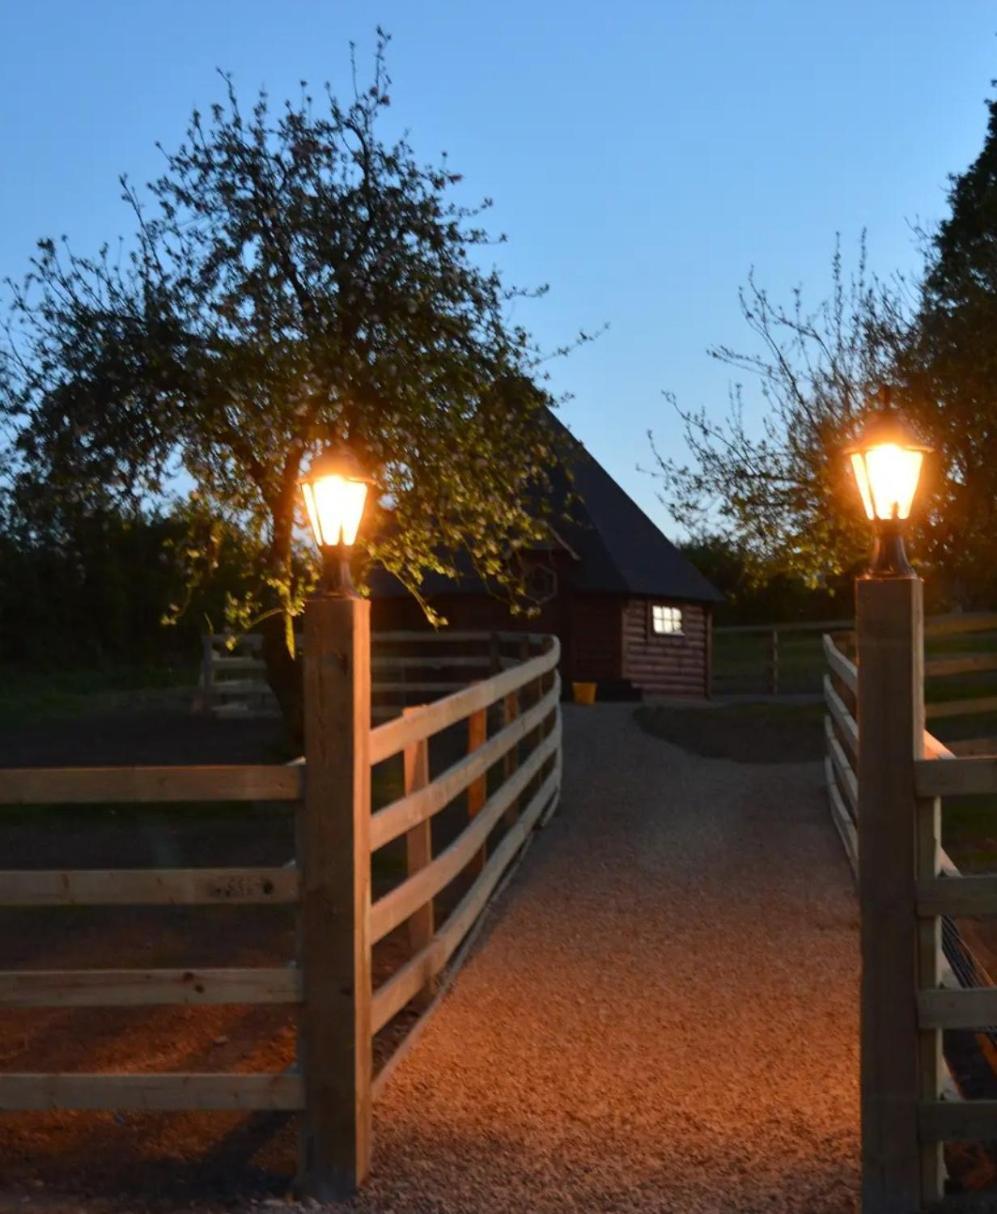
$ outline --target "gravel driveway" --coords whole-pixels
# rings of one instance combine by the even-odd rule
[[[771,1211],[817,1214],[857,1209],[857,1038],[858,920],[849,871],[828,818],[817,764],[749,765],[699,758],[641,732],[628,705],[566,710],[566,778],[562,806],[491,915],[490,926],[421,1040],[393,1077],[376,1109],[375,1175],[355,1208],[380,1214],[666,1211],[684,1214]]]

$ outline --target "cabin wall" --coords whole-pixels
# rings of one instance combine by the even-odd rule
[[[701,605],[673,602],[662,599],[633,599],[626,602],[623,609],[623,675],[645,694],[704,697],[709,694],[708,660],[710,624],[709,611]],[[651,601],[681,608],[683,613],[683,633],[679,635],[654,635],[650,629],[649,606]]]
[[[622,600],[616,596],[574,596],[569,601],[567,615],[567,629],[561,638],[566,654],[565,666],[569,678],[576,681],[618,681],[623,678],[622,661]]]

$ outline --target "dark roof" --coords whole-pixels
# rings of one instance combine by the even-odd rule
[[[550,415],[563,445],[564,461],[571,473],[560,467],[552,474],[552,522],[558,539],[571,555],[571,585],[577,591],[654,597],[706,603],[722,602],[723,596],[672,543],[562,423]],[[442,594],[481,593],[481,582],[469,572],[457,583],[430,573],[422,589],[429,599]],[[397,581],[380,570],[370,579],[374,597],[394,597],[406,593]]]
[[[614,592],[643,596],[655,596],[700,602],[720,602],[724,597],[671,542],[612,477],[561,424],[555,422],[567,439],[574,500],[567,508],[571,521],[556,525],[559,533],[579,557],[572,579],[575,589],[596,592]],[[568,498],[567,478],[560,472],[564,499]]]

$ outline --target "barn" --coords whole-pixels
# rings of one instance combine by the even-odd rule
[[[570,450],[571,481],[561,472],[554,479],[552,508],[556,531],[547,547],[528,554],[528,585],[539,614],[527,618],[515,616],[470,573],[456,582],[432,575],[422,587],[430,603],[456,629],[550,632],[558,634],[562,647],[562,681],[598,683],[600,698],[627,698],[654,695],[702,697],[709,694],[712,609],[723,597],[659,529],[582,445],[564,431]],[[421,608],[395,580],[383,574],[372,579],[372,623],[376,630],[429,628]]]

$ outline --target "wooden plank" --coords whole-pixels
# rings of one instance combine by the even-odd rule
[[[511,780],[504,783],[490,798],[479,814],[448,847],[417,875],[408,879],[375,902],[371,910],[371,939],[374,944],[404,921],[429,899],[435,896],[468,865],[514,797],[518,796],[560,745],[560,730],[554,730],[530,755]]]
[[[921,1135],[926,1139],[936,1141],[962,1141],[991,1140],[997,1138],[997,1100],[974,1100],[965,1101],[927,1101],[920,1103],[918,1110],[918,1124]]]
[[[958,1029],[983,1028],[997,1024],[997,987],[946,989],[924,989],[919,991],[917,1000],[919,1020],[922,1027],[940,1029]]]
[[[952,753],[957,757],[962,756],[970,757],[987,756],[997,757],[997,737],[989,737],[953,740],[951,744]]]
[[[372,1029],[376,1032],[407,1005],[424,984],[439,974],[481,913],[502,875],[538,821],[546,805],[557,790],[556,772],[552,772],[531,800],[516,823],[504,836],[489,858],[481,873],[425,949],[400,969],[374,992],[372,1015]]]
[[[229,652],[238,649],[258,650],[262,648],[263,637],[261,633],[243,633],[237,636],[230,634],[212,634],[211,640],[214,647]]]
[[[853,693],[858,693],[858,673],[856,664],[850,661],[838,648],[830,636],[825,634],[822,640],[824,655],[831,669]]]
[[[935,759],[923,759],[915,763],[915,785],[918,796],[948,796],[997,793],[997,757],[954,757],[941,763]]]
[[[468,730],[467,751],[468,755],[472,755],[487,743],[487,709],[480,709],[468,716],[467,723]],[[467,794],[467,809],[468,817],[471,821],[479,814],[487,800],[487,773],[483,772],[468,785]],[[478,873],[485,865],[487,845],[483,843],[481,848],[470,861],[469,867]]]
[[[515,723],[520,714],[519,691],[513,691],[504,697],[502,704],[502,712],[503,732]],[[507,751],[503,761],[503,781],[510,779],[514,774],[519,762],[519,747],[517,742]],[[518,813],[518,803],[514,800],[506,811],[505,820],[508,827],[515,823]],[[555,683],[551,693],[558,698],[560,694],[560,677],[555,675]],[[542,702],[534,707],[533,712],[538,713],[550,699],[549,694]],[[529,732],[530,726],[523,729],[523,736]]]
[[[917,859],[915,816],[914,756],[921,751],[924,730],[922,684],[922,584],[917,578],[863,578],[856,581],[858,660],[858,720],[860,729],[858,834],[861,967],[860,1008],[861,1197],[864,1214],[887,1214],[922,1208],[925,1164],[917,1129],[917,1107],[922,1093],[920,1069],[921,1043],[914,996],[919,986],[918,920],[914,912]],[[836,674],[844,666],[828,654]]]
[[[0,906],[249,904],[285,904],[297,901],[299,888],[298,874],[293,869],[277,868],[174,869],[150,870],[30,870],[0,871]]]
[[[26,971],[0,972],[0,1007],[15,1008],[38,1007],[82,1007],[214,1004],[268,1004],[301,1002],[301,985],[299,972],[286,966],[277,968],[226,969]]]
[[[853,627],[853,619],[833,619],[790,623],[780,623],[774,626],[781,632],[788,633],[825,632],[829,630],[847,630]],[[716,627],[715,631],[718,636],[746,634],[766,634],[774,627],[772,623],[766,624],[734,625]]]
[[[859,802],[858,779],[851,767],[832,727],[830,717],[825,717],[824,720],[827,749],[839,784],[846,796],[851,807],[851,817],[857,821]]]
[[[483,745],[448,768],[423,789],[415,790],[376,812],[372,817],[370,837],[373,852],[419,823],[430,818],[467,788],[471,781],[480,776],[494,763],[511,753],[518,742],[556,708],[560,685],[558,680],[552,692],[528,713],[496,734]],[[409,712],[416,713],[421,709],[413,708]]]
[[[858,845],[856,828],[838,789],[830,758],[825,758],[825,776],[831,811],[832,821],[840,837],[853,874],[857,879],[858,871]]]
[[[454,692],[466,688],[468,684],[464,681],[424,681],[407,680],[403,681],[377,681],[371,686],[374,694],[383,694],[405,692],[430,693],[435,692]]]
[[[971,673],[976,673],[997,670],[997,653],[978,653],[945,658],[934,658],[925,663],[925,678],[943,677]]]
[[[509,693],[557,666],[561,648],[556,637],[551,637],[547,651],[518,666],[479,682],[431,704],[423,706],[409,718],[399,718],[376,727],[371,733],[370,750],[372,763],[377,763],[404,749],[406,745],[432,735],[462,720],[475,711],[486,708]]]
[[[263,672],[266,668],[266,663],[259,658],[244,656],[214,656],[212,660],[212,671],[249,670]]]
[[[942,863],[940,802],[938,798],[917,798],[914,804],[916,844],[916,891],[921,883],[938,879]],[[947,969],[942,946],[941,920],[936,916],[926,916],[920,910],[916,925],[919,997],[941,986],[943,964]],[[918,1035],[919,1079],[919,1099],[932,1102],[942,1097],[944,1077],[947,1073],[943,1052],[942,1032],[936,1027],[926,1024],[922,1018]],[[922,1201],[937,1201],[943,1194],[946,1173],[941,1143],[921,1139],[919,1146],[921,1162]],[[922,717],[923,721],[923,690],[919,688]]]
[[[989,696],[966,699],[945,701],[926,704],[926,718],[930,720],[941,718],[964,716],[997,712],[997,696]]]
[[[405,630],[375,631],[372,635],[372,641],[375,648],[386,643],[412,643],[443,644],[463,642],[478,642],[486,645],[493,634],[487,631],[451,629],[447,627],[436,629],[428,628],[421,630]],[[501,640],[509,634],[498,633],[497,635]]]
[[[275,1074],[204,1073],[138,1074],[36,1074],[10,1073],[0,1074],[0,1110],[43,1110],[58,1109],[91,1110],[298,1110],[303,1106],[303,1085],[300,1075],[285,1073]]]
[[[304,1004],[300,1021],[301,1064],[305,1082],[305,1114],[302,1127],[303,1183],[308,1195],[323,1202],[349,1197],[370,1171],[372,1058],[370,1018],[371,985],[370,878],[370,605],[368,600],[327,596],[308,600],[305,611],[304,719],[307,780],[298,859],[303,868],[300,943],[304,980]]]
[[[303,769],[276,765],[225,766],[30,768],[0,768],[0,805],[55,804],[210,802],[227,801],[290,801],[302,798]]]
[[[478,656],[438,654],[432,654],[416,656],[404,656],[380,655],[372,660],[373,671],[401,669],[436,669],[461,668],[484,669],[490,668],[490,656],[485,653]]]
[[[216,679],[214,683],[214,698],[219,698],[223,696],[268,696],[272,694],[271,689],[265,680],[257,679],[231,678],[227,679]]]
[[[925,622],[925,635],[932,637],[984,631],[997,630],[997,613],[953,613],[945,615],[928,617]]]
[[[406,833],[406,873],[410,878],[432,862],[432,826],[430,818],[413,825]],[[429,766],[428,741],[424,739],[405,748],[404,756],[404,787],[407,796],[429,784]],[[432,941],[435,929],[434,902],[430,899],[410,917],[408,922],[409,942],[412,954],[417,957]],[[426,1008],[435,996],[435,985],[430,979],[416,995],[420,1008]],[[407,714],[413,709],[404,709]],[[372,1032],[378,1031],[372,1026]]]
[[[859,744],[859,736],[858,725],[842,699],[835,690],[829,675],[824,675],[823,683],[825,702],[840,733],[851,753],[853,759],[857,759]]]
[[[928,916],[978,916],[997,915],[997,876],[991,875],[975,876],[939,877],[920,880],[917,886],[917,913]]]

